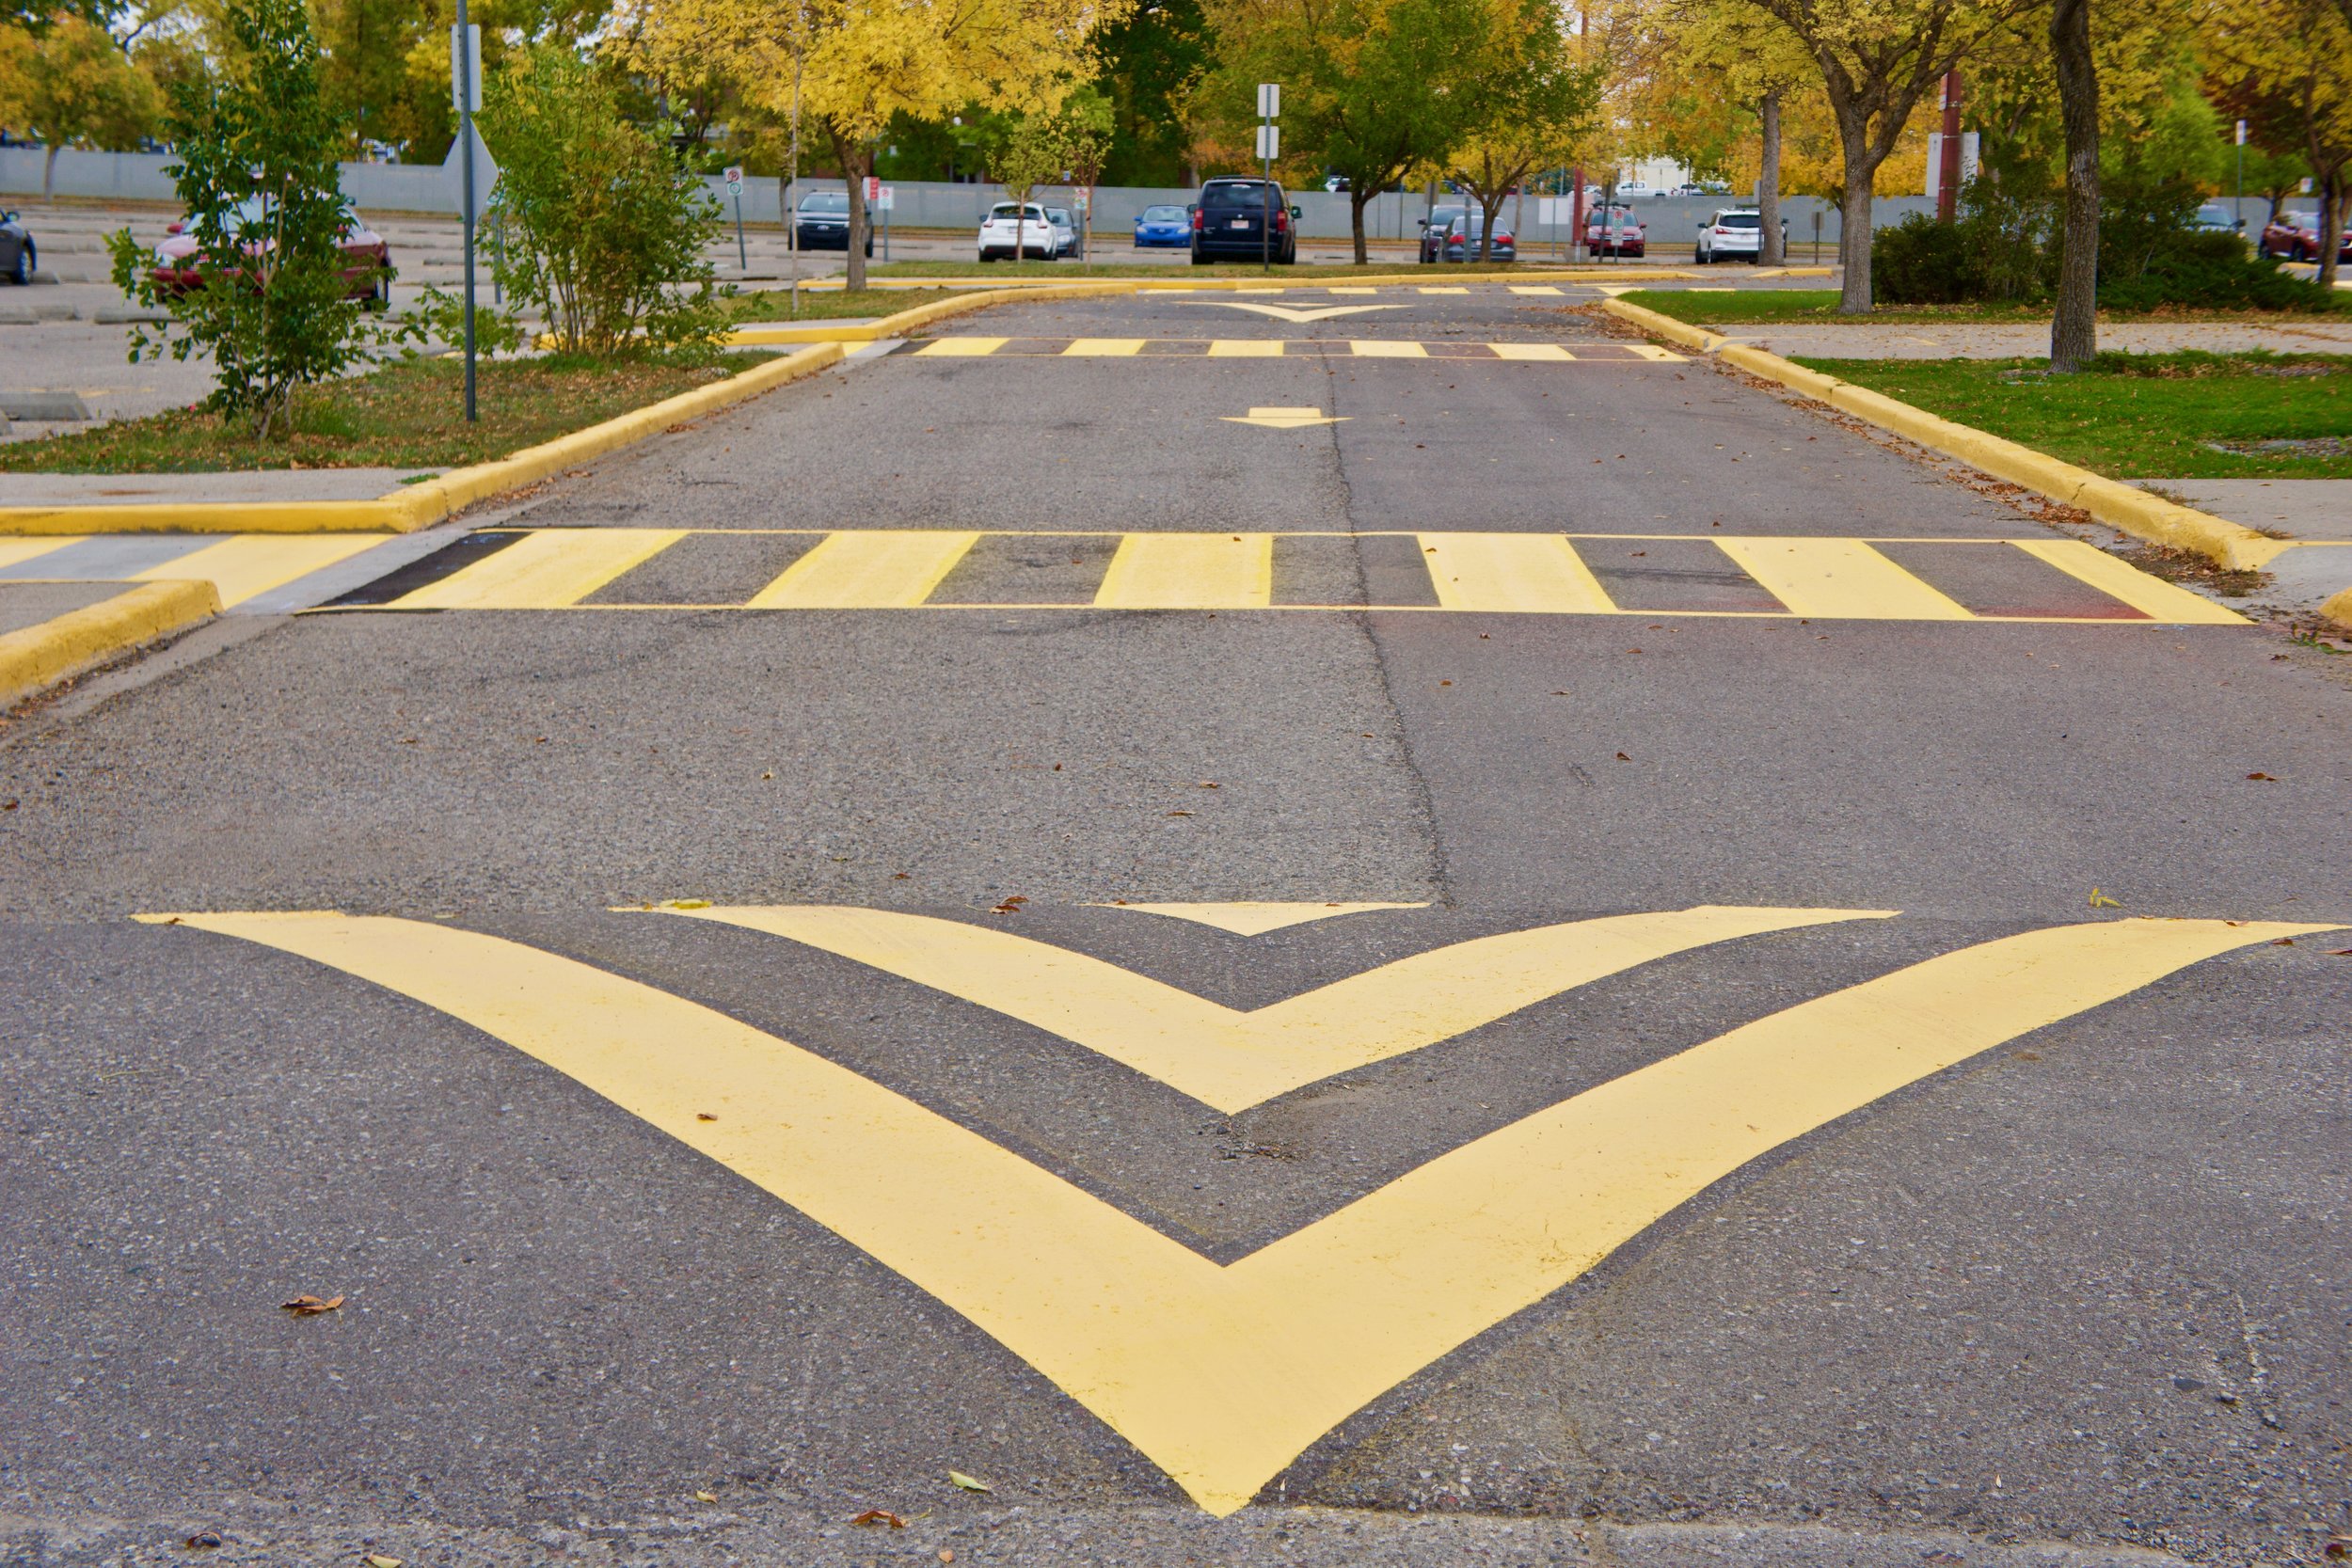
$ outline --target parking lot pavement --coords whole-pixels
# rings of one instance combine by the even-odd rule
[[[2342,802],[2352,695],[2341,660],[2098,557],[1989,495],[1696,359],[1637,356],[1581,300],[1484,288],[1034,303],[944,325],[989,353],[889,352],[611,456],[328,604],[0,731],[0,1125],[5,1542],[60,1561],[165,1555],[209,1529],[229,1560],[723,1560],[1844,1563],[2316,1560],[2340,1520],[2345,1402],[2340,1098],[2352,987]]]

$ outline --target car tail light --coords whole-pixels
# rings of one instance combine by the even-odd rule
[[[1288,216],[1286,212],[1278,211],[1274,215],[1273,222],[1274,232],[1279,234],[1286,232],[1287,228]]]
[[[1204,230],[1204,214],[1202,210],[1197,208],[1191,215],[1193,230],[1199,231]]]

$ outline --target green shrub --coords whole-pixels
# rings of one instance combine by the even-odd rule
[[[507,292],[543,311],[559,352],[610,354],[636,343],[658,350],[713,349],[724,328],[724,309],[702,248],[721,213],[698,180],[676,162],[662,133],[628,124],[611,83],[595,66],[559,45],[535,47],[486,82],[482,131],[501,168],[491,209],[505,220],[507,244],[497,271]]]
[[[1941,223],[1929,214],[1913,214],[1895,226],[1879,229],[1872,240],[1871,277],[1875,298],[1889,304],[1953,304],[1983,297],[1982,277],[1975,265],[1966,235],[1958,226]]]
[[[320,51],[303,0],[227,0],[220,16],[234,66],[176,80],[165,126],[180,158],[169,169],[197,240],[201,286],[171,299],[151,275],[154,258],[124,230],[108,237],[117,286],[139,304],[169,307],[178,319],[159,330],[134,329],[131,358],[209,356],[216,370],[210,407],[250,417],[257,439],[268,439],[299,387],[336,376],[360,359],[376,333],[349,296],[339,166],[344,130],[322,92]]]
[[[2337,305],[2332,295],[2317,284],[2282,272],[2276,261],[2253,256],[2243,239],[2235,234],[2177,231],[2164,237],[2137,277],[2101,277],[2098,293],[2102,309],[2138,312],[2171,307],[2222,309],[2323,312]]]

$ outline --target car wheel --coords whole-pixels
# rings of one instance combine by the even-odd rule
[[[389,283],[391,274],[388,258],[384,268],[379,271],[363,308],[373,313],[383,313],[388,311],[390,305]]]
[[[1196,248],[1191,254],[1192,263],[1197,266],[1210,264],[1210,259]]]
[[[14,285],[22,287],[30,285],[32,273],[35,268],[35,257],[34,248],[28,241],[19,248],[9,277]]]

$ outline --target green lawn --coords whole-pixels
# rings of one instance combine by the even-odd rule
[[[803,290],[797,316],[793,313],[789,289],[740,293],[731,302],[732,321],[768,323],[878,317],[933,302],[954,293],[976,292],[968,289]]]
[[[1726,293],[1694,292],[1687,290],[1635,290],[1620,296],[1628,303],[1642,306],[1680,321],[1701,325],[1811,323],[1845,325],[2048,325],[2051,313],[2047,308],[1997,304],[1880,307],[1866,317],[1837,314],[1837,291],[1833,288],[1814,289],[1741,289]],[[2269,312],[2169,309],[2153,316],[2122,316],[2102,311],[2101,320],[2184,322],[2213,321],[2272,323],[2310,319]]]
[[[296,397],[293,434],[263,445],[252,439],[247,422],[181,409],[69,435],[0,446],[0,471],[118,473],[216,471],[261,468],[372,467],[453,467],[493,459],[763,363],[767,355],[735,353],[709,364],[553,357],[482,363],[478,369],[478,423],[469,426],[462,418],[462,363],[452,358],[396,361],[368,375],[303,389]]]
[[[2171,355],[2104,355],[2081,375],[2053,376],[2039,359],[1916,361],[1802,358],[1802,364],[2117,478],[2352,478],[2352,356],[2183,353]],[[2216,450],[2206,443],[2335,437],[2345,449],[2336,455],[2240,454]]]

